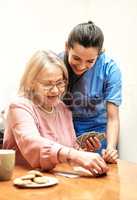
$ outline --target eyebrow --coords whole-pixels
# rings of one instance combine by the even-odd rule
[[[41,83],[45,83],[58,82],[63,80],[65,80],[61,78],[61,79],[56,80],[58,81],[50,80],[40,80],[39,82]]]
[[[72,55],[72,56],[81,60],[81,58],[80,57],[76,55]],[[87,61],[93,62],[96,58],[92,58],[94,59],[88,59]]]
[[[76,55],[71,55],[74,57],[81,59],[80,57]]]
[[[96,58],[92,59],[86,60],[91,62],[95,61]]]

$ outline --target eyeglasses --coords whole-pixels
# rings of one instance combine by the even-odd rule
[[[45,91],[51,91],[55,86],[59,89],[57,90],[61,90],[64,89],[66,85],[66,81],[64,80],[60,80],[62,81],[58,81],[54,84],[44,84],[40,82],[39,82],[42,86]]]

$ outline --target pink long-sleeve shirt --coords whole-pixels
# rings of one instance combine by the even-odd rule
[[[58,162],[57,153],[61,147],[72,147],[77,148],[75,132],[73,126],[72,117],[71,113],[67,108],[63,102],[60,102],[55,108],[54,113],[46,113],[42,111],[39,107],[34,104],[26,98],[22,97],[19,97],[10,104],[7,119],[6,130],[5,128],[3,147],[5,148],[12,149],[16,149],[16,161],[18,164],[29,165],[34,168],[41,168],[47,170],[52,169]]]

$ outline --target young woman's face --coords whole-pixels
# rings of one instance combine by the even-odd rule
[[[99,51],[98,53],[98,48],[94,47],[87,47],[87,48],[77,43],[75,43],[73,48],[67,48],[66,46],[66,50],[68,55],[68,61],[73,71],[76,75],[81,75],[86,71],[91,68],[92,68],[92,67],[95,63],[97,59],[98,55]]]
[[[46,69],[43,69],[40,73],[37,78],[37,81],[35,85],[35,91],[37,99],[38,100],[40,105],[45,107],[51,107],[57,105],[61,96],[65,89],[65,85],[66,86],[64,79],[63,81],[63,74],[62,70],[58,67],[53,65],[49,65]]]

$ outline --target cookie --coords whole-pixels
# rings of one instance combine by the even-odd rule
[[[28,174],[19,178],[23,179],[21,180],[30,180],[36,177],[35,176],[34,174]]]
[[[34,182],[38,184],[44,184],[48,182],[48,179],[44,176],[42,177],[36,177],[33,179],[33,183]]]
[[[17,178],[12,182],[16,185],[24,185],[24,183],[22,179],[21,178]]]
[[[28,171],[27,174],[31,175],[35,175],[37,177],[42,177],[43,175],[40,171],[36,170],[30,170],[32,171]]]
[[[15,185],[19,185],[22,186],[27,184],[31,184],[32,182],[30,179],[26,180],[22,180],[21,178],[17,178],[13,181]]]

